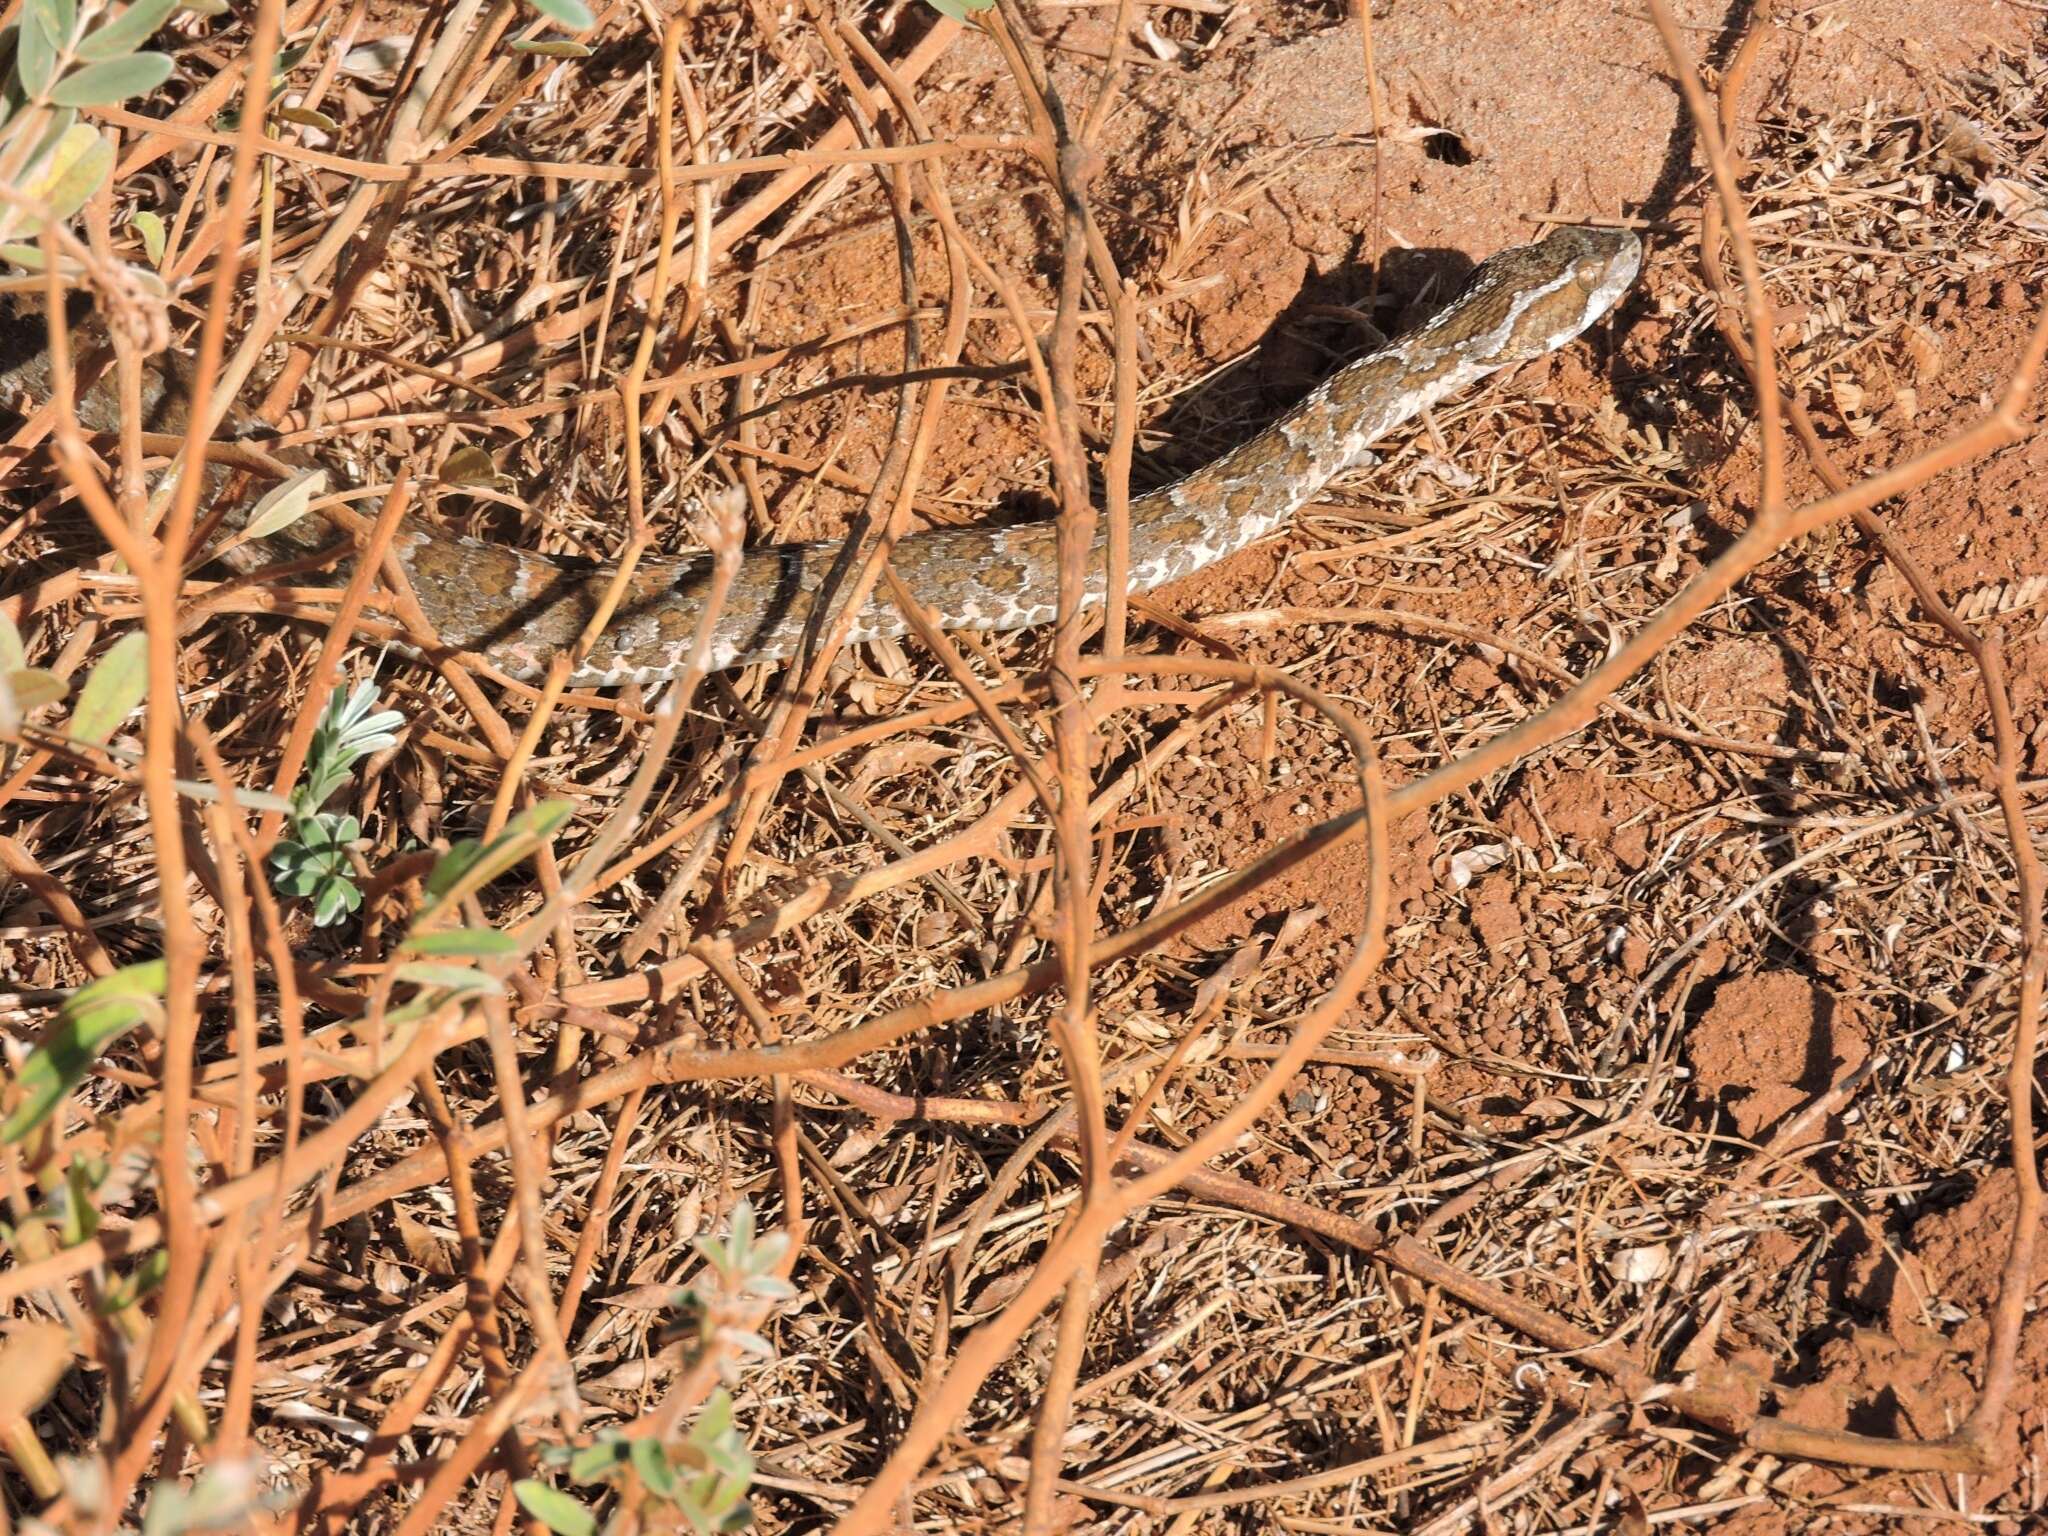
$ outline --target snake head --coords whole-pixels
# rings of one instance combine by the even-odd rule
[[[1561,225],[1540,241],[1498,253],[1478,266],[1459,298],[1427,327],[1429,345],[1444,347],[1488,370],[1540,356],[1569,342],[1609,310],[1633,282],[1641,265],[1642,247],[1635,234],[1627,230]]]
[[[1502,256],[1526,258],[1516,276],[1517,303],[1507,325],[1502,361],[1515,361],[1549,352],[1580,334],[1606,313],[1630,287],[1639,272],[1642,255],[1640,239],[1630,230],[1560,225],[1541,241]]]

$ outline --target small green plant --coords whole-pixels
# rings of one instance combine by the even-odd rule
[[[59,223],[72,217],[113,170],[115,147],[96,127],[78,121],[79,109],[110,105],[151,91],[171,76],[174,61],[164,53],[138,50],[178,9],[179,0],[136,0],[117,13],[107,4],[76,0],[25,0],[12,23],[0,30],[0,178],[39,201]],[[25,212],[16,200],[0,209],[0,242],[12,238]],[[8,259],[22,260],[21,250],[8,249]]]
[[[708,1267],[710,1284],[681,1288],[675,1298],[683,1326],[695,1329],[697,1351],[716,1351],[723,1361],[732,1361],[742,1356],[773,1357],[773,1345],[741,1323],[764,1304],[779,1303],[795,1296],[795,1288],[775,1272],[788,1249],[789,1236],[781,1231],[758,1236],[751,1202],[742,1198],[732,1213],[731,1232],[724,1242],[699,1238],[694,1246]]]
[[[12,1112],[0,1127],[0,1142],[17,1143],[41,1125],[86,1074],[100,1054],[135,1026],[147,1020],[161,1021],[168,978],[167,962],[159,958],[134,964],[97,979],[74,991],[62,1004],[42,1040],[14,1076],[21,1093]]]
[[[304,777],[293,793],[289,832],[272,851],[270,861],[282,891],[312,901],[316,927],[338,923],[361,906],[362,897],[348,853],[361,834],[360,822],[353,815],[324,812],[319,807],[350,779],[356,760],[394,744],[405,717],[394,711],[378,711],[376,688],[366,681],[351,693],[336,687],[313,734]]]
[[[650,1499],[669,1507],[696,1536],[746,1529],[753,1517],[748,1501],[753,1461],[735,1421],[731,1396],[723,1387],[713,1393],[681,1442],[669,1446],[652,1437],[632,1438],[617,1430],[601,1430],[587,1446],[554,1448],[543,1455],[574,1484],[611,1485],[631,1475]],[[775,1272],[789,1249],[787,1233],[758,1234],[752,1204],[743,1199],[733,1212],[730,1234],[724,1241],[700,1239],[695,1245],[707,1268],[701,1284],[678,1291],[675,1300],[696,1359],[712,1351],[729,1376],[745,1357],[772,1357],[774,1347],[748,1324],[762,1311],[795,1295],[794,1287]],[[536,1478],[516,1483],[514,1493],[525,1510],[559,1536],[597,1536],[598,1518],[582,1501]]]

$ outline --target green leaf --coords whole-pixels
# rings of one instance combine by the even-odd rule
[[[28,162],[29,169],[40,168],[76,122],[78,115],[76,109],[68,107],[53,107],[48,109],[42,136],[31,153]]]
[[[430,907],[439,905],[439,898],[446,892],[453,889],[482,855],[483,849],[479,840],[465,839],[455,843],[438,859],[427,877],[426,890],[430,900]]]
[[[728,1529],[725,1518],[739,1508],[747,1492],[747,1484],[743,1482],[720,1481],[702,1502],[705,1513],[723,1529]]]
[[[152,211],[142,210],[131,215],[129,224],[142,238],[146,255],[152,266],[160,267],[167,247],[167,234],[161,217]]]
[[[711,1395],[689,1435],[689,1442],[701,1449],[708,1448],[712,1443],[728,1433],[733,1428],[733,1402],[728,1392],[721,1387]]]
[[[150,1251],[132,1274],[116,1280],[102,1292],[98,1310],[104,1315],[112,1315],[134,1305],[158,1288],[169,1271],[169,1256],[167,1250],[159,1248]]]
[[[527,1512],[559,1536],[595,1536],[597,1519],[580,1501],[535,1479],[522,1479],[513,1485],[514,1496]]]
[[[0,674],[0,732],[11,732],[18,729],[22,719],[29,712],[62,699],[69,690],[65,680],[53,673],[41,668],[23,668]]]
[[[571,31],[586,31],[595,26],[595,18],[589,9],[579,0],[529,0],[534,9]]]
[[[996,0],[927,0],[935,9],[957,21],[966,22],[972,14],[992,8]]]
[[[509,935],[491,928],[458,928],[433,932],[408,934],[402,947],[415,953],[424,955],[484,958],[516,953],[519,948],[518,942]]]
[[[96,1183],[84,1159],[75,1158],[65,1170],[59,1238],[64,1247],[74,1247],[90,1239],[99,1229],[100,1214],[93,1198]]]
[[[32,272],[41,272],[45,266],[44,254],[38,246],[11,242],[0,245],[0,260]]]
[[[61,50],[69,45],[76,31],[78,18],[76,0],[29,0],[23,9],[27,12],[40,12],[45,17],[50,34]]]
[[[631,1441],[631,1461],[643,1485],[658,1498],[669,1499],[673,1497],[675,1486],[675,1476],[664,1449],[656,1439],[649,1437]]]
[[[95,62],[128,55],[157,32],[177,7],[179,0],[135,0],[119,17],[97,29],[83,40],[76,51],[82,61]]]
[[[574,1481],[585,1484],[600,1480],[627,1460],[629,1453],[628,1444],[622,1435],[613,1431],[603,1433],[589,1445],[577,1449],[568,1464],[567,1474]]]
[[[479,848],[473,843],[458,845],[440,859],[426,881],[430,902],[414,922],[415,931],[443,910],[535,852],[571,816],[573,803],[565,799],[552,799],[535,804],[512,817],[503,833],[488,846]]]
[[[49,99],[55,104],[82,108],[115,104],[131,97],[147,94],[168,79],[174,67],[170,56],[158,53],[137,53],[88,65],[58,82],[49,92]]]
[[[414,961],[401,965],[395,972],[397,979],[459,995],[494,993],[502,991],[503,983],[473,968],[425,961]]]
[[[29,99],[42,99],[55,73],[60,41],[54,32],[54,6],[41,0],[32,0],[24,9],[15,65]]]
[[[587,45],[569,40],[550,39],[546,40],[522,40],[511,43],[511,52],[559,58],[585,58],[593,55],[594,50]]]
[[[327,480],[325,471],[316,469],[297,474],[275,486],[258,501],[241,536],[242,542],[261,539],[292,525],[304,517],[313,498],[326,492]]]
[[[21,669],[27,665],[25,646],[18,629],[10,617],[5,612],[0,612],[0,674],[10,673]]]
[[[101,1051],[146,1018],[159,1015],[167,983],[167,962],[159,959],[129,966],[78,989],[61,1005],[44,1038],[23,1064],[16,1080],[23,1091],[22,1102],[0,1127],[0,1142],[17,1142],[41,1125],[86,1073]]]
[[[86,680],[73,714],[70,734],[77,740],[96,743],[105,741],[147,695],[147,635],[138,629],[123,636],[108,651]]]
[[[50,156],[29,185],[30,192],[50,205],[54,217],[61,221],[74,215],[103,183],[114,166],[115,156],[113,145],[93,126],[73,123],[59,139]]]
[[[277,108],[277,115],[283,120],[297,125],[310,127],[332,136],[340,136],[342,126],[332,117],[316,109],[286,104]]]
[[[330,874],[323,879],[319,885],[315,902],[314,921],[316,927],[331,926],[341,921],[361,906],[363,894],[346,875]]]

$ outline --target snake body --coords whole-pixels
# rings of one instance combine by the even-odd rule
[[[1503,251],[1481,264],[1457,298],[1409,334],[1333,374],[1274,425],[1177,482],[1130,502],[1130,589],[1139,593],[1189,575],[1272,532],[1387,432],[1490,373],[1561,347],[1603,315],[1632,283],[1642,258],[1638,239],[1624,231],[1565,226],[1536,243]],[[393,542],[427,618],[445,646],[480,655],[515,680],[538,681],[554,655],[573,647],[609,585],[611,572],[596,562],[527,552],[422,526],[404,527]],[[891,552],[894,571],[942,628],[1008,632],[1052,620],[1058,592],[1055,525],[1050,521],[1003,528],[944,529],[908,535]],[[596,687],[669,680],[684,671],[711,583],[710,558],[643,559],[605,632],[571,682]],[[712,631],[709,664],[713,670],[784,659],[797,651],[839,543],[762,545],[747,550]],[[853,641],[902,636],[909,626],[893,602],[879,595],[853,620]],[[1083,603],[1102,602],[1107,562],[1106,536],[1097,536]],[[302,525],[285,539],[253,540],[243,551],[300,552],[319,529]],[[28,371],[0,369],[0,385],[33,385]]]

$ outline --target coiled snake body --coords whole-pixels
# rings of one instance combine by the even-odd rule
[[[1332,375],[1278,422],[1229,453],[1167,487],[1133,499],[1130,509],[1131,590],[1139,593],[1186,576],[1272,532],[1379,438],[1427,407],[1499,369],[1560,348],[1604,314],[1630,285],[1640,264],[1640,243],[1626,231],[1561,226],[1539,242],[1505,251],[1484,262],[1458,297],[1415,331]],[[609,583],[608,572],[596,563],[525,552],[421,526],[403,528],[394,543],[425,613],[446,645],[479,654],[514,679],[539,680],[553,655],[574,645]],[[1046,522],[1003,528],[937,530],[906,536],[891,553],[894,571],[943,628],[1006,632],[1047,622],[1056,614],[1056,528]],[[572,682],[590,687],[663,681],[683,672],[710,582],[711,560],[704,556],[641,561],[610,625]],[[821,584],[841,546],[823,543],[749,548],[713,631],[710,666],[719,669],[785,658],[798,648]],[[891,600],[878,595],[853,622],[854,641],[899,636],[909,627]],[[1084,601],[1103,600],[1106,537],[1097,537]],[[0,370],[0,387],[37,392],[33,366]],[[302,550],[308,534],[302,527],[289,545]]]

